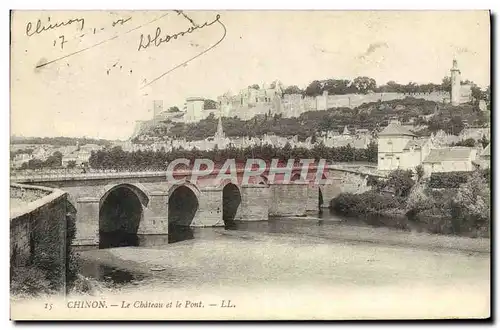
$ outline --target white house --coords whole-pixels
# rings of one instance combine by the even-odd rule
[[[392,121],[383,131],[379,133],[378,142],[378,170],[385,171],[391,171],[397,169],[415,169],[418,165],[422,165],[426,176],[434,172],[473,171],[476,167],[476,161],[477,151],[475,148],[461,147],[434,147],[433,138],[419,138],[413,133],[401,125],[396,121]],[[489,150],[487,146],[483,152],[484,156],[484,160],[488,159],[489,164]]]
[[[432,149],[429,154],[425,159],[422,164],[426,175],[436,172],[445,172],[468,171],[472,171],[476,168],[474,164],[477,154],[477,150],[473,148],[461,147],[448,148]]]
[[[397,121],[391,121],[387,127],[378,134],[378,170],[385,171],[391,171],[397,169],[412,169],[419,165],[429,152],[431,145],[430,140],[418,138],[414,133],[404,127]]]

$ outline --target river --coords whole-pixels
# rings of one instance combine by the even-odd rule
[[[164,292],[183,294],[187,292],[212,292],[232,294],[232,300],[250,306],[264,298],[266,305],[278,300],[273,308],[281,309],[284,314],[269,314],[269,318],[280,318],[293,309],[305,312],[304,317],[369,317],[373,314],[378,317],[413,317],[442,315],[461,316],[489,315],[490,267],[489,240],[419,233],[369,225],[362,220],[340,217],[326,212],[317,216],[271,219],[267,221],[235,223],[231,228],[192,228],[170,235],[170,239],[163,235],[141,237],[139,247],[123,247],[80,252],[82,263],[82,275],[93,278],[99,288],[98,294],[145,295],[150,298],[153,293]],[[271,312],[251,310],[239,310],[240,315],[266,315]],[[334,311],[318,303],[330,296],[328,304],[336,307]],[[372,309],[384,306],[388,307],[377,313]],[[401,303],[414,306],[399,310]],[[315,308],[310,310],[302,305],[306,303]]]

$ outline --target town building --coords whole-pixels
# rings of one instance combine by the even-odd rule
[[[433,142],[434,137],[426,138],[419,138],[412,132],[405,128],[398,121],[391,121],[391,123],[383,130],[378,134],[378,170],[383,171],[390,171],[398,169],[414,169],[421,164],[426,177],[435,172],[473,171],[476,167],[477,152],[477,148],[436,146]],[[485,150],[485,157],[490,152]]]
[[[398,121],[392,120],[389,125],[378,134],[378,169],[381,171],[389,171],[397,169],[411,169],[416,167],[428,154],[430,146],[430,141],[427,139],[419,139],[413,132],[403,127]]]
[[[476,168],[474,164],[477,154],[477,150],[473,148],[463,147],[451,147],[447,148],[431,149],[429,154],[422,163],[425,175],[438,172],[455,172],[472,171]]]

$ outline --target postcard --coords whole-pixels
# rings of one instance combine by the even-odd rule
[[[10,65],[10,317],[12,321],[35,320],[360,320],[487,319],[491,317],[491,167],[490,11],[256,11],[144,10],[116,11],[12,10],[11,14]]]

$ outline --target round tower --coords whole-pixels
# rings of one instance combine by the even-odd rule
[[[204,102],[204,98],[200,97],[190,97],[186,99],[186,121],[189,122],[195,122],[200,120],[203,119]]]
[[[456,59],[453,60],[453,65],[450,71],[451,71],[451,104],[454,105],[458,105],[460,104],[460,100],[461,78],[461,73],[458,67]]]

